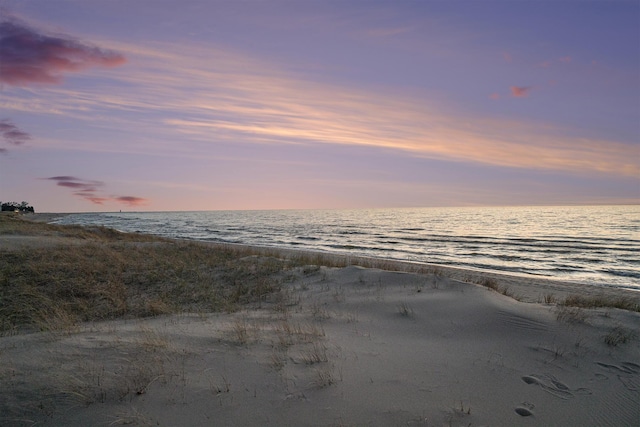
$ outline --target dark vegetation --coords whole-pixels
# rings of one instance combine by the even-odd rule
[[[4,212],[15,212],[30,213],[34,213],[34,208],[28,204],[29,203],[24,201],[20,203],[14,202],[0,202],[0,210]]]
[[[617,308],[632,311],[640,312],[640,305],[637,301],[622,297],[615,298],[603,296],[588,296],[572,295],[568,297],[560,304],[564,306],[587,308],[601,308],[605,307],[612,308]]]
[[[7,333],[24,328],[43,330],[65,328],[81,322],[131,317],[141,317],[181,311],[233,311],[243,304],[266,298],[269,294],[278,290],[286,271],[294,267],[295,262],[257,255],[249,248],[226,248],[186,242],[172,241],[145,235],[122,233],[102,227],[59,226],[22,220],[18,215],[0,215],[0,234],[59,237],[48,246],[0,249],[0,332]]]

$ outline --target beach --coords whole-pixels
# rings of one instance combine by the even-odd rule
[[[181,302],[183,309],[159,309],[151,315],[134,315],[132,298],[121,316],[65,324],[56,328],[7,326],[0,341],[0,424],[11,426],[47,425],[276,426],[408,426],[628,426],[640,424],[640,317],[638,292],[446,267],[315,254],[286,249],[234,248],[245,252],[238,260],[261,292],[244,292],[231,307],[211,311]],[[0,257],[18,262],[17,254],[73,248],[79,251],[100,246],[154,248],[166,246],[180,250],[228,251],[229,245],[162,240],[138,242],[144,235],[116,242],[50,228],[26,230],[0,222]],[[233,286],[244,286],[244,276],[234,276]],[[623,299],[637,310],[616,308]],[[266,286],[260,277],[276,278]],[[198,290],[185,285],[183,294]],[[14,283],[4,276],[2,287]],[[145,283],[144,289],[153,288],[153,282]]]

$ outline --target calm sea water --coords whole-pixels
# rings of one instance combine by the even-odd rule
[[[148,233],[168,237],[275,247],[298,248],[337,253],[430,263],[467,268],[533,275],[575,282],[640,290],[640,206],[599,206],[593,207],[417,208],[413,209],[245,211],[96,213],[67,215],[56,222],[66,224],[102,225],[124,231]]]

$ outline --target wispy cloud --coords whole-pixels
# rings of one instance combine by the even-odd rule
[[[133,207],[147,204],[149,200],[144,198],[133,196],[129,196],[105,195],[101,189],[105,186],[104,182],[92,180],[87,180],[73,176],[68,176],[56,176],[42,179],[56,182],[57,186],[68,188],[73,190],[74,195],[92,203],[98,205],[103,205],[108,202],[114,202]]]
[[[70,188],[78,191],[79,194],[83,195],[95,192],[99,189],[97,188],[104,186],[104,183],[99,181],[88,181],[72,176],[54,176],[54,177],[45,178],[56,182],[58,186]]]
[[[408,152],[417,157],[476,163],[506,167],[577,172],[600,172],[618,175],[639,175],[640,169],[634,147],[619,141],[593,139],[575,129],[560,129],[539,123],[442,112],[437,103],[421,97],[382,91],[377,92],[307,80],[270,63],[219,48],[165,44],[146,45],[121,45],[115,47],[134,60],[126,73],[117,76],[128,89],[122,90],[48,88],[38,92],[49,96],[37,99],[44,110],[63,104],[68,110],[61,112],[92,124],[112,128],[115,124],[136,139],[136,144],[109,145],[110,150],[163,153],[167,155],[213,157],[219,154],[216,149],[219,143],[292,144],[333,144],[383,148]],[[529,94],[531,87],[513,86],[510,95],[521,98]],[[97,143],[88,149],[103,150]]]
[[[100,48],[64,35],[48,35],[28,26],[17,19],[7,19],[0,23],[0,82],[15,86],[26,86],[37,83],[42,84],[56,84],[61,82],[63,73],[76,72],[86,68],[98,66],[111,67],[123,64],[126,60],[124,56],[116,52]]]
[[[513,97],[527,97],[532,88],[533,87],[527,86],[522,87],[520,86],[511,86],[510,89],[511,93]]]
[[[9,119],[2,119],[0,122],[0,135],[3,141],[11,145],[16,146],[24,144],[27,141],[31,139],[31,137],[28,133],[21,130]],[[7,148],[0,148],[0,153],[5,155],[9,151]]]
[[[145,205],[148,201],[147,199],[139,197],[129,196],[114,196],[113,199],[114,200],[123,204],[130,206],[138,206]]]
[[[20,145],[24,143],[31,138],[29,134],[21,130],[16,126],[8,119],[0,120],[0,131],[5,141],[13,145]]]

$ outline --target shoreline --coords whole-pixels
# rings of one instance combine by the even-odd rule
[[[267,254],[292,257],[302,254],[322,260],[328,260],[334,262],[343,261],[350,265],[354,265],[407,272],[436,272],[451,279],[469,283],[479,284],[487,280],[495,280],[508,291],[512,291],[512,296],[524,302],[542,302],[552,296],[556,299],[562,299],[572,295],[601,296],[607,298],[613,298],[620,297],[629,298],[640,304],[640,289],[635,289],[624,287],[603,286],[587,283],[565,281],[549,277],[537,276],[531,274],[494,271],[442,265],[416,261],[407,261],[385,258],[381,258],[335,253],[302,248],[290,248],[270,246],[261,246],[238,243],[214,242],[193,239],[173,238],[161,237],[166,239],[223,248],[228,247],[246,248]],[[74,214],[75,213],[37,213],[25,215],[25,219],[37,222],[49,223],[58,218]]]
[[[539,303],[544,301],[544,297],[551,294],[558,298],[563,298],[574,295],[599,296],[610,298],[623,297],[632,299],[640,304],[640,290],[608,287],[565,281],[549,278],[472,269],[435,264],[342,254],[302,249],[268,247],[243,244],[210,242],[187,239],[174,239],[174,240],[222,248],[228,247],[249,248],[267,255],[294,257],[301,255],[322,261],[337,262],[343,261],[347,265],[353,265],[383,270],[423,274],[436,274],[456,281],[478,285],[488,280],[495,280],[499,286],[506,286],[520,302]]]

